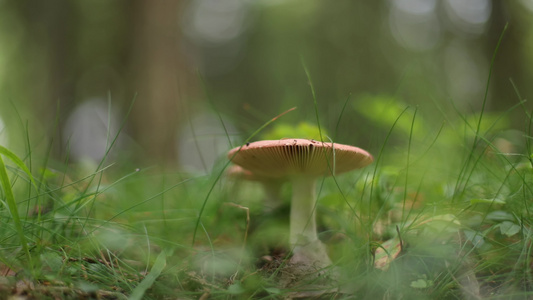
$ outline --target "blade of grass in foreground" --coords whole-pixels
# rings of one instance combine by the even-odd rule
[[[324,139],[322,133],[319,114],[318,104],[316,94],[311,76],[304,61],[301,57],[301,62],[305,72],[312,94],[315,113],[316,120],[319,131],[320,141],[324,144]],[[332,177],[343,199],[350,209],[355,217],[360,221],[359,217],[353,206],[348,201],[344,193],[341,189],[336,179],[335,172],[335,146],[334,142],[330,139],[333,146],[333,165],[330,165],[329,160],[326,160],[329,169],[332,175]],[[341,115],[344,110],[349,99],[349,96],[345,102]],[[315,211],[318,204],[318,200],[313,207],[313,211]],[[335,132],[335,137],[337,134],[337,128]],[[340,119],[340,115],[337,125],[338,126]]]
[[[142,299],[146,290],[150,288],[158,277],[159,277],[166,265],[166,259],[167,255],[168,255],[166,251],[162,251],[158,256],[148,275],[147,275],[133,291],[128,300],[138,300]]]
[[[231,159],[229,159],[220,172],[217,176],[214,182],[208,192],[200,209],[196,223],[194,229],[192,241],[192,245],[194,246],[196,240],[196,236],[200,222],[208,200],[219,179],[220,179],[223,173],[227,166],[231,163]],[[282,116],[296,109],[296,107],[292,107],[294,108],[289,109],[282,113],[276,116],[264,124],[245,140],[245,144],[247,143],[255,136],[266,127],[275,121]]]
[[[33,265],[31,255],[30,255],[26,239],[20,218],[17,206],[11,186],[11,182],[7,173],[6,166],[2,157],[2,155],[7,157],[18,167],[24,171],[28,175],[31,182],[36,186],[35,182],[29,170],[25,165],[22,160],[18,158],[15,154],[8,150],[7,148],[0,146],[0,184],[2,185],[4,192],[8,208],[12,217],[17,233],[19,237],[22,248],[30,264],[30,268],[33,269]]]
[[[471,150],[465,163],[459,174],[455,187],[454,195],[451,202],[453,202],[459,192],[458,188],[461,186],[460,183],[463,182],[463,188],[460,194],[464,194],[465,188],[473,175],[474,170],[479,162],[479,158],[474,161],[470,171],[467,170],[467,166],[474,160],[475,151],[481,141],[481,126],[485,111],[488,98],[489,89],[495,62],[499,49],[508,27],[508,23],[506,23],[498,40],[494,49],[489,69],[488,77],[486,83],[485,91],[480,112],[475,131],[474,139],[472,143]]]
[[[304,58],[301,58],[301,62],[307,77],[308,81],[308,83],[310,86],[311,91],[314,103],[316,122],[317,120],[317,126],[319,130],[320,141],[324,144],[324,141],[321,128],[319,115],[318,111],[318,107],[315,90],[311,78],[310,74],[303,59]]]

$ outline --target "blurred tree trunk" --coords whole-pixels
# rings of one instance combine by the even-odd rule
[[[60,135],[62,123],[78,103],[94,98],[105,100],[110,92],[113,104],[123,101],[124,113],[135,92],[138,96],[128,123],[128,130],[143,151],[140,158],[163,162],[173,161],[177,158],[176,142],[178,127],[182,118],[183,99],[192,93],[196,76],[190,73],[185,65],[181,42],[180,18],[183,1],[157,0],[111,1],[96,1],[92,2],[53,0],[42,3],[23,0],[6,5],[20,21],[25,30],[20,54],[16,55],[18,65],[13,63],[13,83],[31,85],[25,88],[11,84],[15,99],[22,99],[25,109],[37,115],[33,127],[51,134],[55,137],[57,154],[60,158],[64,152],[64,144],[68,138]],[[59,117],[59,128],[54,128],[54,120]],[[60,105],[60,116],[56,116],[58,100]]]
[[[191,76],[186,70],[181,52],[181,33],[179,29],[179,21],[181,1],[159,1],[137,0],[134,4],[132,23],[134,27],[132,33],[133,38],[131,64],[132,62],[132,82],[131,90],[137,91],[137,99],[133,111],[132,121],[134,136],[144,151],[143,156],[153,161],[175,161],[177,156],[176,143],[177,131],[180,120],[183,116],[180,111],[181,103],[188,93],[184,88],[189,83]]]
[[[7,64],[1,67],[8,70],[9,77],[4,78],[0,85],[2,92],[6,91],[15,105],[2,107],[8,114],[8,122],[20,122],[17,118],[18,113],[13,113],[14,109],[21,112],[22,122],[28,121],[30,137],[36,137],[36,141],[42,142],[42,136],[51,135],[56,142],[60,140],[59,127],[55,121],[61,118],[57,115],[58,107],[58,101],[61,105],[60,111],[72,101],[75,87],[75,78],[74,74],[76,67],[72,40],[75,40],[78,23],[78,16],[75,9],[75,3],[56,0],[41,2],[21,1],[4,2],[2,8],[3,17],[8,19],[2,26],[12,26],[2,38],[2,44],[9,40],[9,30],[17,31],[22,30],[14,46],[16,51],[8,54]],[[17,138],[15,142],[20,145],[21,139]],[[30,112],[31,117],[26,117],[26,112]],[[55,149],[59,151],[60,142]]]
[[[533,56],[529,50],[529,46],[527,41],[532,32],[531,13],[524,8],[524,5],[518,2],[512,2],[492,1],[493,8],[492,13],[492,20],[489,32],[494,33],[488,37],[488,57],[492,56],[494,52],[505,26],[507,25],[507,29],[504,34],[502,41],[498,50],[494,64],[492,83],[491,109],[498,111],[505,111],[520,101],[531,97],[533,90],[529,80],[533,75],[532,69],[524,66],[531,62]],[[516,127],[522,129],[524,112],[521,108],[513,111],[511,119]],[[520,100],[511,81],[512,80],[522,97]],[[531,109],[531,103],[524,104]]]

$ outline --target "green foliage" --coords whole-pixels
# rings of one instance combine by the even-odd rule
[[[301,122],[295,126],[290,124],[282,123],[275,123],[274,128],[264,134],[263,134],[262,138],[266,140],[274,140],[288,138],[294,138],[313,139],[319,141],[321,140],[319,127],[306,122]],[[322,135],[326,142],[328,134],[322,128]]]
[[[448,117],[448,122],[435,130],[424,111],[411,108],[390,96],[367,96],[352,103],[358,112],[386,133],[379,151],[370,149],[375,158],[374,164],[366,169],[323,179],[317,186],[319,200],[316,208],[321,238],[327,246],[339,277],[334,286],[343,286],[343,293],[337,297],[379,299],[395,293],[409,299],[462,298],[467,293],[485,297],[484,290],[490,289],[503,294],[510,288],[520,295],[529,294],[532,234],[530,227],[533,209],[533,171],[524,134],[506,132],[507,116],[484,114],[480,122],[479,115]],[[0,148],[1,154],[14,164],[13,168],[3,165],[2,185],[6,205],[1,211],[0,239],[5,247],[0,250],[1,264],[39,285],[53,283],[47,292],[55,296],[54,284],[61,283],[77,295],[90,295],[155,299],[176,297],[193,298],[282,298],[305,292],[313,284],[305,280],[289,286],[282,284],[283,266],[291,250],[287,248],[289,206],[265,213],[261,200],[262,195],[256,183],[235,182],[225,176],[226,161],[222,162],[210,176],[193,178],[188,174],[135,169],[119,159],[115,165],[95,164],[92,169],[53,162],[55,169],[43,163],[37,181],[20,158],[5,148]],[[275,126],[262,137],[266,139],[299,138],[320,139],[319,127],[303,122],[295,126],[278,122],[276,116],[257,130],[254,135],[270,124]],[[477,284],[465,291],[463,278],[468,275]],[[290,198],[290,186],[285,184],[282,197]],[[400,137],[393,143],[388,140],[391,136]],[[328,133],[321,129],[324,140]]]
[[[406,137],[413,131],[414,136],[421,137],[427,133],[427,125],[420,116],[415,121],[413,124],[413,109],[411,109],[399,99],[385,95],[370,95],[368,94],[360,96],[352,103],[355,110],[369,120],[378,127],[385,129],[391,128],[394,124],[395,129],[402,133]]]
[[[246,1],[246,6],[232,5],[231,13],[237,13],[232,37],[209,41],[209,28],[195,28],[207,5],[184,5],[181,22],[162,22],[189,26],[177,45],[192,45],[212,104],[238,120],[240,127],[258,129],[242,140],[253,141],[268,126],[273,126],[262,139],[303,138],[328,141],[334,139],[359,142],[377,158],[372,167],[319,181],[317,213],[321,237],[334,263],[332,286],[342,292],[322,295],[324,299],[438,299],[527,298],[533,296],[533,180],[530,109],[522,102],[506,112],[488,112],[488,87],[494,110],[509,104],[508,77],[487,81],[485,96],[478,83],[487,66],[483,59],[488,47],[494,47],[494,31],[505,12],[513,16],[512,39],[522,44],[505,46],[508,55],[494,56],[489,70],[509,70],[531,59],[531,16],[521,1],[491,10],[491,27],[459,21],[449,26],[437,26],[453,10],[435,6],[431,20],[441,32],[430,36],[445,39],[420,52],[403,49],[394,30],[383,35],[390,26],[374,26],[373,22],[393,13],[392,23],[402,21],[397,5],[376,1],[295,1]],[[173,69],[149,60],[155,55],[139,57],[128,51],[145,52],[134,45],[138,40],[156,53],[173,53],[179,66],[185,65],[180,54],[156,48],[177,43],[158,43],[157,36],[133,26],[140,20],[163,21],[178,14],[144,8],[116,1],[52,3],[43,15],[43,4],[4,0],[0,14],[0,66],[0,92],[5,103],[0,103],[12,149],[26,149],[19,156],[0,146],[0,271],[0,298],[197,299],[283,299],[320,291],[315,279],[330,277],[327,269],[310,279],[298,281],[282,271],[292,250],[287,248],[289,206],[265,213],[259,184],[235,182],[224,175],[229,162],[224,157],[211,175],[201,178],[174,170],[171,164],[143,169],[146,161],[129,162],[122,153],[81,169],[70,157],[59,157],[53,152],[64,145],[48,144],[46,134],[62,128],[48,128],[54,107],[70,110],[78,101],[111,92],[124,100],[141,85],[143,99],[151,95],[152,78],[173,78],[157,71]],[[162,111],[157,101],[143,101],[130,131],[142,135],[125,139],[128,147],[160,150],[174,142],[154,136],[174,133],[167,121],[154,131],[148,111]],[[189,86],[179,100],[196,99],[196,76],[183,69],[179,81]],[[260,126],[266,115],[278,114],[279,107],[300,107],[289,124],[274,118]],[[187,124],[185,114],[202,108],[192,101],[180,105],[175,119]],[[530,72],[526,67],[515,82],[529,82]],[[407,37],[426,26],[407,26]],[[290,198],[290,185],[283,186],[283,198]],[[22,112],[8,113],[15,102]],[[24,127],[27,135],[15,133],[17,126]],[[526,91],[518,100],[530,98],[530,86]],[[119,144],[117,138],[108,137],[109,145]],[[462,30],[474,38],[460,38]],[[165,39],[175,36],[158,32]],[[145,64],[155,67],[145,73]]]
[[[206,178],[189,178],[187,174],[158,174],[107,167],[85,174],[86,169],[71,167],[68,173],[62,174],[49,167],[42,167],[41,181],[31,185],[33,189],[11,189],[17,209],[24,206],[26,214],[19,221],[24,230],[30,256],[41,271],[31,276],[35,282],[63,282],[82,295],[97,294],[104,296],[110,289],[133,298],[200,297],[208,291],[214,298],[279,298],[305,290],[305,285],[286,287],[279,284],[276,270],[286,254],[277,257],[268,249],[286,247],[288,210],[265,213],[260,201],[261,195],[251,182],[243,192],[243,184],[228,181],[221,170]],[[481,287],[493,286],[500,291],[514,284],[527,292],[522,282],[528,282],[529,275],[531,234],[530,227],[533,174],[528,153],[517,157],[487,149],[493,134],[495,119],[480,127],[488,132],[478,140],[485,145],[472,148],[450,141],[447,127],[437,132],[433,139],[422,139],[419,132],[396,128],[406,137],[404,148],[384,148],[382,153],[373,153],[377,159],[373,167],[327,179],[318,185],[319,199],[317,215],[321,230],[320,236],[330,247],[328,251],[341,275],[338,284],[352,288],[343,292],[367,298],[379,298],[391,293],[400,293],[410,298],[460,298],[463,294],[460,278],[465,270],[471,272]],[[316,138],[317,128],[304,122],[293,127],[278,123],[266,138],[301,137]],[[4,243],[22,246],[22,240],[8,233],[17,227],[14,219],[4,219],[0,237]],[[6,150],[1,150],[17,166],[10,172],[27,181],[35,180],[19,158]],[[29,268],[20,262],[20,257],[3,248],[2,253],[10,259],[2,262],[17,271]],[[397,126],[404,117],[412,126],[414,116],[397,108],[388,120]],[[30,207],[40,207],[41,216],[32,215]],[[199,232],[194,245],[190,245],[197,223]],[[461,141],[473,141],[465,131]],[[427,135],[432,134],[427,127],[423,132]],[[209,190],[211,201],[205,201]],[[404,150],[410,142],[411,151]],[[202,219],[197,217],[203,208]],[[265,264],[258,268],[258,260]]]

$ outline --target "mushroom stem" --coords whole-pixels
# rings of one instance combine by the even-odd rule
[[[272,211],[281,206],[283,202],[281,196],[281,190],[283,181],[275,179],[269,179],[262,182],[263,189],[265,193],[265,211]]]
[[[318,240],[316,229],[315,207],[316,201],[315,183],[317,179],[314,177],[302,176],[295,176],[292,180],[292,197],[290,217],[290,244],[293,246],[302,246]]]

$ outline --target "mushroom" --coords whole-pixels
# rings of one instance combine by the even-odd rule
[[[242,179],[259,183],[262,187],[265,193],[264,207],[265,207],[264,211],[268,212],[272,211],[281,206],[282,202],[281,193],[281,189],[283,184],[285,180],[277,178],[267,177],[255,174],[252,172],[237,165],[233,165],[229,167],[226,173],[230,178]]]
[[[323,245],[318,238],[316,228],[315,209],[316,199],[315,182],[318,177],[341,173],[367,166],[373,161],[373,157],[366,151],[357,147],[333,143],[327,143],[304,139],[286,139],[282,140],[267,140],[250,143],[230,150],[228,157],[231,161],[258,176],[268,178],[289,180],[292,184],[292,194],[290,218],[290,244],[293,249],[293,257],[290,262],[313,265],[323,267],[328,266],[331,262]]]

